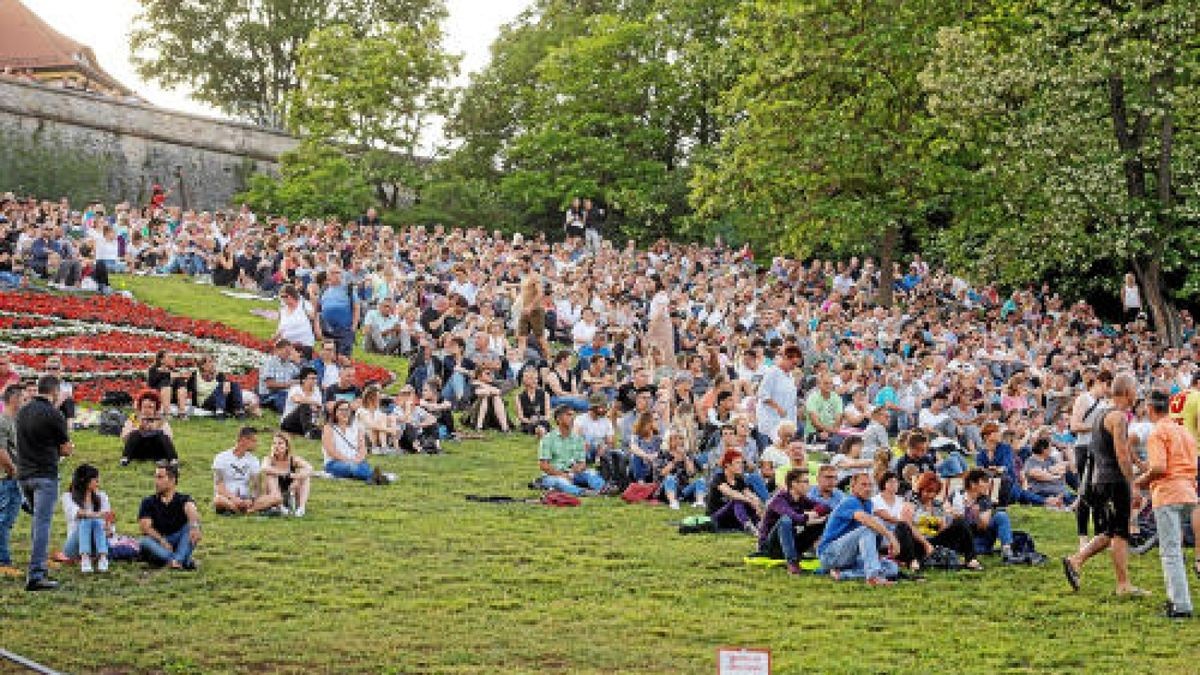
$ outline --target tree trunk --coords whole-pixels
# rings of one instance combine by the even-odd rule
[[[1161,256],[1150,256],[1146,257],[1135,257],[1132,261],[1135,276],[1141,289],[1143,304],[1154,324],[1160,343],[1174,347],[1180,347],[1182,332],[1178,314],[1173,306],[1167,301],[1162,284]]]
[[[893,300],[893,285],[894,279],[893,266],[899,234],[899,225],[893,221],[886,225],[882,235],[880,247],[880,278],[877,296],[878,303],[884,307],[891,308]]]

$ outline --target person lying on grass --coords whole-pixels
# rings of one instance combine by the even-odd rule
[[[235,446],[216,455],[212,465],[214,477],[214,508],[219,514],[256,513],[275,509],[282,501],[280,494],[266,489],[260,490],[261,478],[260,474],[261,468],[259,461],[253,452],[257,446],[257,430],[252,427],[242,427],[239,431]]]

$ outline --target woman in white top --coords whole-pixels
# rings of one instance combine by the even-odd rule
[[[368,451],[374,454],[392,454],[398,450],[398,430],[392,417],[386,413],[380,408],[381,398],[381,391],[377,385],[372,385],[367,387],[362,396],[362,404],[354,415],[355,424],[364,431]]]
[[[887,527],[893,531],[900,544],[900,552],[895,556],[896,562],[908,566],[915,572],[920,570],[920,562],[932,552],[933,547],[912,525],[914,508],[899,495],[900,479],[894,471],[886,471],[880,477],[877,484],[879,491],[872,499],[872,514],[884,522]]]
[[[1134,274],[1128,272],[1125,276],[1124,285],[1122,291],[1122,301],[1126,324],[1134,321],[1142,310],[1142,304],[1139,287],[1136,282]]]
[[[372,468],[366,460],[367,446],[364,432],[353,420],[350,401],[339,401],[334,405],[329,421],[325,425],[322,435],[322,449],[325,471],[334,477],[355,479],[376,484],[385,484],[390,482],[378,467]]]
[[[282,287],[280,291],[281,304],[279,312],[279,320],[277,329],[271,341],[286,339],[302,352],[306,360],[312,359],[315,341],[320,339],[320,329],[312,304],[306,299],[302,298],[298,290],[290,284]]]
[[[648,355],[652,347],[657,347],[659,351],[660,365],[665,365],[671,368],[675,368],[675,349],[674,330],[670,315],[670,298],[661,280],[656,278],[655,282],[657,290],[651,301],[649,309],[649,320],[646,338]]]
[[[64,546],[64,554],[71,558],[78,556],[80,560],[80,571],[85,574],[90,573],[95,569],[101,572],[108,572],[108,550],[107,531],[113,516],[108,496],[99,489],[99,471],[91,464],[82,464],[75,470],[69,491],[63,495],[62,502],[64,514],[67,524],[67,540]],[[96,565],[93,569],[93,556],[96,556]]]
[[[92,239],[95,250],[95,256],[97,263],[103,263],[107,271],[111,273],[125,272],[125,266],[119,255],[119,244],[115,228],[108,224],[104,224],[101,232],[93,232]]]

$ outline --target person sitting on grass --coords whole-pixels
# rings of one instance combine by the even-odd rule
[[[301,368],[298,355],[288,340],[280,339],[275,342],[273,353],[267,357],[259,371],[259,384],[258,393],[261,406],[282,413],[285,409],[289,390],[298,382]]]
[[[777,478],[792,467],[791,453],[789,449],[795,437],[797,425],[789,420],[782,420],[776,429],[774,442],[762,452],[759,458],[759,468],[769,488],[774,488],[777,483],[782,486],[782,481]],[[807,466],[805,471],[807,477]]]
[[[364,431],[353,421],[351,402],[346,401],[336,401],[329,419],[322,430],[322,446],[324,465],[324,471],[337,478],[348,478],[380,485],[391,482],[378,467],[373,467],[366,461],[367,447]]]
[[[892,556],[896,562],[907,565],[915,572],[920,571],[920,564],[934,549],[912,526],[912,505],[899,495],[900,479],[893,471],[886,471],[876,482],[878,491],[872,499],[872,513],[893,532],[899,544],[899,552]],[[916,482],[915,476],[912,482]]]
[[[403,385],[396,396],[392,417],[399,432],[399,447],[407,452],[416,453],[422,452],[437,453],[441,452],[441,443],[438,430],[438,418],[425,409],[417,397],[416,391],[412,385]]]
[[[164,565],[171,569],[193,570],[197,567],[191,556],[202,537],[199,513],[195,503],[190,496],[177,491],[178,477],[178,465],[159,461],[155,471],[155,494],[142,499],[137,519],[143,536],[139,540],[141,556],[153,566],[160,567]]]
[[[636,421],[632,430],[633,435],[629,447],[629,467],[630,477],[635,481],[641,482],[650,481],[653,469],[659,457],[662,443],[662,437],[659,431],[657,422],[653,414],[642,414]]]
[[[477,433],[489,428],[506,434],[512,429],[503,393],[495,376],[496,367],[490,362],[482,362],[476,367],[470,387],[474,397],[470,403]]]
[[[884,540],[891,557],[899,553],[899,542],[886,525],[872,514],[873,507],[871,501],[873,486],[870,475],[858,474],[851,479],[850,491],[829,516],[824,532],[818,546],[818,555],[822,567],[835,580],[847,580],[865,578],[868,584],[874,586],[890,586],[898,573],[896,562],[879,556],[879,541]]]
[[[565,405],[560,405],[554,411],[555,428],[540,438],[538,453],[539,467],[542,473],[539,482],[544,489],[561,491],[576,496],[599,493],[605,488],[605,482],[597,472],[587,467],[584,439],[573,431],[575,411]]]
[[[864,442],[862,436],[849,436],[841,445],[837,454],[830,460],[830,464],[836,468],[839,487],[843,488],[847,487],[851,478],[855,475],[861,473],[870,473],[874,465],[873,459],[862,457]]]
[[[283,514],[305,517],[311,486],[312,465],[303,458],[293,454],[288,434],[278,432],[273,435],[271,450],[261,461],[261,475],[268,495],[281,497]]]
[[[917,480],[914,488],[915,502],[913,509],[913,521],[915,529],[932,545],[944,547],[955,551],[963,561],[966,569],[977,571],[982,570],[982,565],[978,560],[973,534],[965,519],[948,511],[938,497],[942,490],[943,484],[935,472],[924,472]]]
[[[279,494],[259,490],[261,465],[253,452],[257,446],[257,430],[252,427],[242,427],[238,434],[235,446],[216,455],[212,465],[214,481],[214,509],[220,514],[253,513],[265,512],[278,506],[282,502]]]
[[[280,422],[280,429],[291,434],[312,438],[317,438],[319,420],[322,408],[323,396],[318,384],[318,376],[315,369],[305,365],[299,372],[299,383],[292,386],[288,391]]]
[[[215,414],[218,419],[227,416],[243,417],[246,412],[240,385],[229,378],[228,374],[218,371],[215,358],[207,354],[202,360],[195,380],[196,392],[196,399],[202,409]]]
[[[676,510],[680,508],[679,499],[692,500],[697,509],[705,507],[706,482],[699,464],[690,452],[684,435],[669,431],[665,438],[665,452],[660,453],[656,472],[662,482],[662,492],[671,509]]]
[[[526,368],[520,373],[521,389],[516,398],[516,412],[518,424],[522,433],[537,435],[539,438],[549,431],[549,423],[548,414],[551,410],[549,394],[540,384],[536,368]]]
[[[1001,559],[1004,564],[1018,564],[1026,562],[1023,557],[1013,555],[1012,550],[1013,533],[1009,514],[1005,510],[997,508],[990,499],[992,477],[983,469],[977,468],[969,470],[964,478],[964,488],[955,498],[954,511],[961,515],[970,527],[975,540],[976,551],[980,553],[990,553],[997,538],[1001,545]]]
[[[119,437],[123,443],[123,454],[120,462],[120,466],[126,466],[132,461],[177,461],[178,457],[173,442],[173,431],[168,421],[163,417],[159,393],[153,390],[145,390],[139,394],[136,400],[135,413],[126,420]]]
[[[837,487],[837,469],[831,465],[826,464],[819,467],[817,473],[817,484],[810,489],[808,496],[810,500],[823,505],[831,511],[836,508],[845,497],[845,493]]]
[[[174,354],[164,351],[158,351],[147,375],[147,386],[159,393],[164,415],[174,411],[177,416],[183,418],[187,417],[194,398],[194,392],[196,388],[196,369],[180,366]]]
[[[721,471],[714,473],[706,502],[708,514],[717,529],[742,529],[756,537],[758,533],[756,526],[764,511],[764,504],[747,484],[745,476],[745,463],[742,453],[735,449],[726,449],[720,460]]]
[[[1024,465],[1023,472],[1027,482],[1029,491],[1046,499],[1046,506],[1060,508],[1073,502],[1075,497],[1067,488],[1066,479],[1069,463],[1064,459],[1056,461],[1052,456],[1052,445],[1049,437],[1039,437],[1033,442],[1031,455]]]
[[[809,483],[807,468],[792,468],[786,472],[782,486],[767,503],[765,513],[759,528],[758,549],[760,554],[773,559],[783,558],[786,562],[788,574],[798,575],[802,571],[799,565],[800,556],[820,540],[829,510],[807,498]],[[803,528],[798,534],[796,528]]]
[[[381,408],[381,389],[376,385],[369,385],[363,394],[361,406],[354,412],[355,422],[364,432],[368,448],[368,452],[372,454],[390,454],[398,451],[400,445],[398,428],[392,416],[384,412]]]
[[[67,524],[67,538],[63,551],[67,558],[79,558],[81,573],[88,574],[94,571],[107,572],[109,568],[107,530],[113,514],[108,496],[99,488],[99,472],[94,466],[85,463],[77,467],[74,473],[69,491],[62,498],[63,509]],[[96,560],[93,568],[93,556]]]

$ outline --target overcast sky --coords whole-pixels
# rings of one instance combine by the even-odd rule
[[[221,116],[209,107],[190,100],[186,91],[168,91],[138,78],[129,59],[128,37],[133,19],[139,8],[138,0],[22,0],[25,4],[58,31],[92,48],[101,64],[108,72],[153,104],[189,112],[217,116]],[[450,15],[445,27],[449,50],[463,55],[459,85],[466,82],[466,74],[483,68],[489,57],[489,48],[501,25],[513,19],[530,4],[530,0],[446,0]]]

